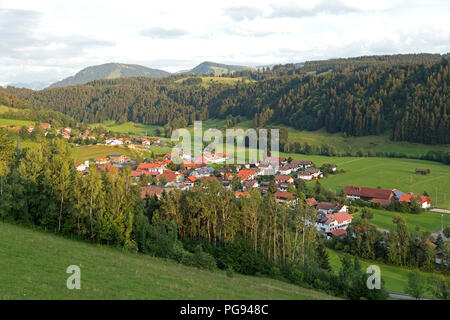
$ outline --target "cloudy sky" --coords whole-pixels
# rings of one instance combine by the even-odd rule
[[[258,65],[376,54],[411,53],[427,52],[432,53],[450,53],[450,0],[380,0],[372,1],[352,0],[242,1],[195,1],[176,1],[172,0],[154,1],[70,0],[0,0],[0,83],[46,81],[59,80],[75,73],[85,67],[108,62],[134,63],[170,71],[188,69],[203,61],[211,61],[236,64]]]

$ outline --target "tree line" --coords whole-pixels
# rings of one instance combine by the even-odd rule
[[[326,73],[321,75],[307,74],[297,74],[272,77],[255,82],[237,82],[233,85],[217,83],[207,87],[177,81],[181,76],[159,79],[135,78],[94,81],[88,84],[62,88],[48,89],[36,92],[31,90],[11,88],[3,89],[9,94],[14,94],[35,106],[50,108],[68,115],[81,122],[94,123],[110,120],[121,122],[131,121],[146,124],[173,127],[192,124],[196,120],[242,116],[252,119],[255,128],[273,124],[285,124],[301,130],[316,130],[324,128],[330,133],[341,132],[350,136],[379,135],[389,131],[393,140],[438,144],[450,143],[450,120],[448,106],[449,63],[447,58],[441,57],[439,62],[423,64],[415,63],[378,65]]]

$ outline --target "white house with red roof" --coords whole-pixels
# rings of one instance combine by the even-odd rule
[[[329,214],[321,214],[318,218],[316,224],[317,230],[326,233],[330,233],[336,230],[343,229],[345,231],[352,221],[353,216],[344,211],[340,211],[335,213]]]
[[[414,198],[417,202],[423,209],[427,209],[431,207],[431,199],[427,196],[419,196],[415,194],[411,193],[403,193],[400,197],[398,201],[401,202],[405,202],[409,203],[411,202],[411,198]]]
[[[136,171],[138,172],[142,172],[155,173],[162,174],[166,168],[166,163],[162,161],[154,161],[156,162],[148,163],[143,163],[139,164]]]

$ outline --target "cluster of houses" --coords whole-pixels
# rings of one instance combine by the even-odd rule
[[[0,128],[5,128],[18,132],[22,129],[21,128],[20,126],[13,126],[1,125]],[[40,124],[40,127],[46,131],[51,129],[51,124],[47,123],[42,123],[44,124]],[[30,125],[32,126],[25,126],[26,130],[30,133],[34,131],[35,127],[36,126]]]
[[[295,204],[297,200],[297,195],[288,191],[290,187],[294,187],[294,179],[300,178],[306,180],[318,179],[323,176],[322,172],[318,169],[314,168],[311,161],[292,160],[289,164],[286,159],[277,159],[268,157],[264,160],[251,165],[250,164],[236,165],[225,165],[218,168],[214,168],[208,165],[222,163],[227,159],[227,153],[215,154],[205,154],[201,157],[193,158],[190,154],[186,153],[181,155],[169,154],[162,159],[148,163],[142,163],[137,166],[136,170],[132,171],[132,175],[137,178],[145,175],[155,177],[160,181],[164,176],[165,188],[169,187],[178,188],[182,190],[189,190],[193,186],[195,182],[204,179],[215,179],[221,183],[224,187],[231,189],[231,182],[236,177],[238,178],[242,188],[235,192],[236,197],[245,197],[251,189],[259,189],[263,195],[267,193],[270,183],[269,181],[261,181],[260,176],[273,176],[277,190],[274,195],[278,203],[284,203]],[[183,165],[181,170],[175,171],[170,170],[168,167],[172,161],[172,157],[181,156]],[[281,166],[276,165],[276,162],[280,162]]]
[[[108,157],[104,157],[96,158],[92,165],[95,165],[96,169],[102,171],[109,171],[121,169],[125,165],[131,165],[131,166],[137,163],[127,156],[123,155],[109,155]],[[91,165],[90,161],[88,160],[82,162],[77,162],[76,167],[77,171],[84,175],[87,174]]]

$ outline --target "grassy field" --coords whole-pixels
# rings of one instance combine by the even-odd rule
[[[116,154],[124,155],[128,156],[133,159],[137,159],[139,156],[144,157],[150,157],[152,150],[156,156],[164,155],[171,152],[172,149],[168,147],[151,146],[149,152],[144,152],[141,154],[139,154],[135,151],[131,149],[120,146],[91,145],[87,146],[74,147],[72,154],[75,161],[81,161],[98,158],[105,157]]]
[[[355,152],[360,150],[364,152],[392,152],[403,153],[409,155],[414,155],[419,156],[425,154],[429,151],[450,151],[450,145],[437,145],[437,146],[406,142],[396,142],[389,140],[389,133],[377,136],[351,137],[344,137],[342,133],[327,133],[324,129],[316,131],[302,131],[294,129],[290,127],[282,126],[288,128],[288,140],[291,142],[297,141],[301,143],[307,143],[311,145],[320,145],[326,143],[335,147],[340,152],[349,151]]]
[[[209,272],[183,266],[171,261],[95,245],[71,240],[40,232],[0,222],[0,275],[0,299],[334,299],[332,297],[322,293],[266,278],[236,275],[232,278],[227,277],[223,271]],[[81,290],[67,290],[66,281],[69,276],[66,272],[66,268],[71,265],[78,265],[81,270]]]
[[[202,80],[201,86],[206,87],[208,87],[215,83],[226,84],[235,84],[236,82],[244,80],[245,82],[249,82],[252,81],[253,83],[253,80],[246,79],[242,78],[221,77],[201,76],[195,76],[196,79],[197,78],[201,78]],[[176,81],[174,82],[179,83],[180,83],[189,78],[183,78]],[[193,78],[195,78],[194,77],[190,77]]]
[[[393,231],[396,230],[396,226],[393,222],[393,220],[396,215],[400,215],[404,219],[407,224],[408,228],[410,232],[415,232],[416,226],[420,226],[420,231],[428,231],[432,233],[436,232],[441,230],[441,218],[442,220],[443,227],[450,225],[450,215],[446,214],[442,214],[434,212],[426,212],[419,214],[392,212],[384,210],[377,210],[373,209],[374,215],[370,222],[380,228]],[[354,222],[360,219],[360,214],[354,215],[355,219],[352,221]]]
[[[366,270],[369,265],[377,265],[381,270],[381,276],[385,282],[385,286],[386,290],[390,292],[401,293],[405,293],[405,287],[407,283],[407,279],[408,275],[411,271],[411,269],[403,268],[397,266],[389,265],[375,261],[371,261],[360,259],[361,264],[363,270]],[[330,265],[335,273],[341,268],[340,258],[339,257],[344,253],[328,249],[330,260]],[[431,273],[425,272],[419,271],[425,277],[429,277],[433,275]]]
[[[450,166],[441,163],[429,161],[409,159],[379,158],[333,157],[280,153],[281,156],[287,157],[291,156],[294,159],[312,160],[318,167],[324,163],[333,163],[337,165],[339,169],[344,169],[347,173],[327,177],[321,180],[321,183],[325,188],[339,191],[346,185],[353,185],[377,188],[379,186],[386,189],[398,189],[404,192],[413,192],[419,194],[427,191],[432,200],[432,205],[441,208],[450,208],[450,172]],[[431,170],[431,174],[424,176],[415,174],[415,168],[423,168]]]
[[[97,158],[106,157],[109,155],[113,155],[117,154],[121,155],[125,155],[130,157],[134,155],[133,150],[119,146],[113,146],[95,145],[91,146],[86,146],[74,147],[72,155],[75,161],[82,161]]]
[[[0,125],[13,126],[20,126],[18,127],[25,126],[30,126],[35,124],[35,122],[33,121],[26,120],[8,119],[4,119],[0,118]]]
[[[152,125],[146,125],[130,122],[125,123],[121,124],[117,124],[113,121],[110,121],[99,124],[99,123],[89,125],[93,128],[102,125],[108,130],[119,133],[123,133],[128,134],[132,137],[143,136],[156,136],[156,130],[158,126]]]

